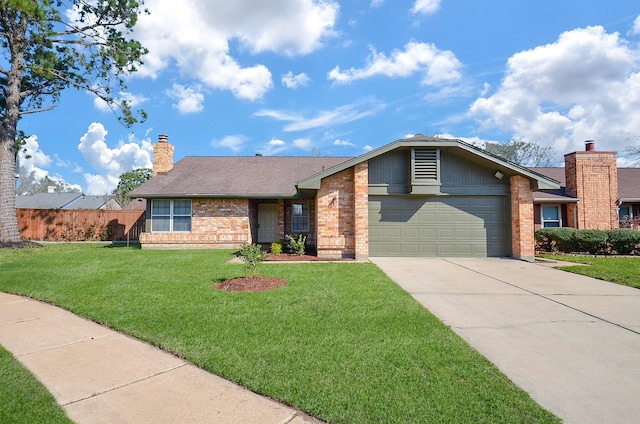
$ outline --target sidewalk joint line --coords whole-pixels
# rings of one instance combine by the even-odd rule
[[[97,392],[85,397],[68,402],[60,405],[62,406],[66,406],[81,402],[122,388],[153,378],[157,376],[162,375],[180,368],[190,364],[184,362],[183,363],[168,369],[134,380],[128,382],[114,387],[109,388],[100,392]]]

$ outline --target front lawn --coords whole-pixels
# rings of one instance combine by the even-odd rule
[[[555,267],[558,269],[583,275],[636,288],[640,288],[640,257],[635,257],[583,256],[559,255],[545,254],[540,256],[546,258],[561,261],[590,265],[591,266],[565,266]]]
[[[479,422],[506,423],[558,422],[557,418],[539,406],[492,365],[390,280],[372,263],[262,264],[258,274],[287,279],[286,288],[255,293],[238,293],[213,290],[213,283],[247,274],[243,265],[226,263],[232,256],[232,251],[153,251],[89,244],[63,244],[23,250],[0,250],[0,290],[45,300],[180,355],[198,366],[262,394],[281,400],[323,420],[336,423]]]

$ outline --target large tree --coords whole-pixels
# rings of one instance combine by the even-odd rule
[[[487,142],[484,149],[497,156],[523,166],[534,167],[544,167],[553,166],[558,162],[555,159],[556,154],[554,150],[551,146],[545,146],[519,138],[513,138],[509,143],[497,143]]]
[[[118,93],[126,88],[125,77],[136,71],[147,51],[141,44],[129,37],[142,9],[143,0],[0,0],[0,49],[3,56],[0,63],[0,241],[20,241],[15,205],[15,180],[16,148],[19,137],[18,122],[23,115],[50,110],[57,105],[62,91],[70,87],[91,92],[109,104],[126,126],[145,118],[144,112],[134,113],[127,102],[117,99]]]
[[[152,169],[148,168],[138,168],[131,171],[126,172],[120,175],[118,185],[113,191],[113,193],[121,204],[126,206],[130,201],[128,195],[131,191],[150,179],[152,176]]]

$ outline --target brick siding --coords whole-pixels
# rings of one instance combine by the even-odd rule
[[[565,155],[565,172],[567,190],[576,195],[580,201],[576,204],[567,205],[567,226],[583,229],[599,229],[603,230],[618,228],[619,223],[617,213],[618,183],[616,157],[616,152],[583,151],[585,152],[576,152]]]
[[[510,178],[512,231],[512,257],[533,262],[535,258],[534,218],[533,196],[529,179],[516,175]]]
[[[317,248],[318,256],[331,258],[346,257],[364,258],[368,256],[368,166],[367,161],[328,177],[322,180],[316,203]]]
[[[192,231],[183,233],[179,232],[156,232],[142,233],[139,238],[143,248],[169,248],[173,247],[190,248],[236,248],[243,243],[252,241],[250,229],[249,210],[249,199],[223,199],[217,198],[215,199],[193,199],[192,204]]]

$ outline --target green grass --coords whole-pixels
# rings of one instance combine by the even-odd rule
[[[558,269],[624,285],[636,288],[640,288],[640,257],[577,256],[544,254],[539,256],[559,261],[572,262],[589,265],[591,266],[567,266],[555,267]]]
[[[213,284],[228,278],[247,275],[242,264],[228,264],[232,251],[150,251],[124,247],[107,247],[100,245],[66,244],[34,249],[0,251],[0,290],[29,296],[48,301],[173,352],[201,367],[259,393],[281,400],[323,420],[338,423],[476,422],[507,423],[559,422],[557,418],[539,406],[492,365],[390,280],[374,264],[350,263],[262,264],[257,274],[276,276],[288,280],[287,288],[257,293],[234,293],[212,290]]]
[[[0,423],[22,423],[26,424],[39,423],[73,423],[66,416],[64,411],[56,402],[52,395],[7,351],[0,346]]]

